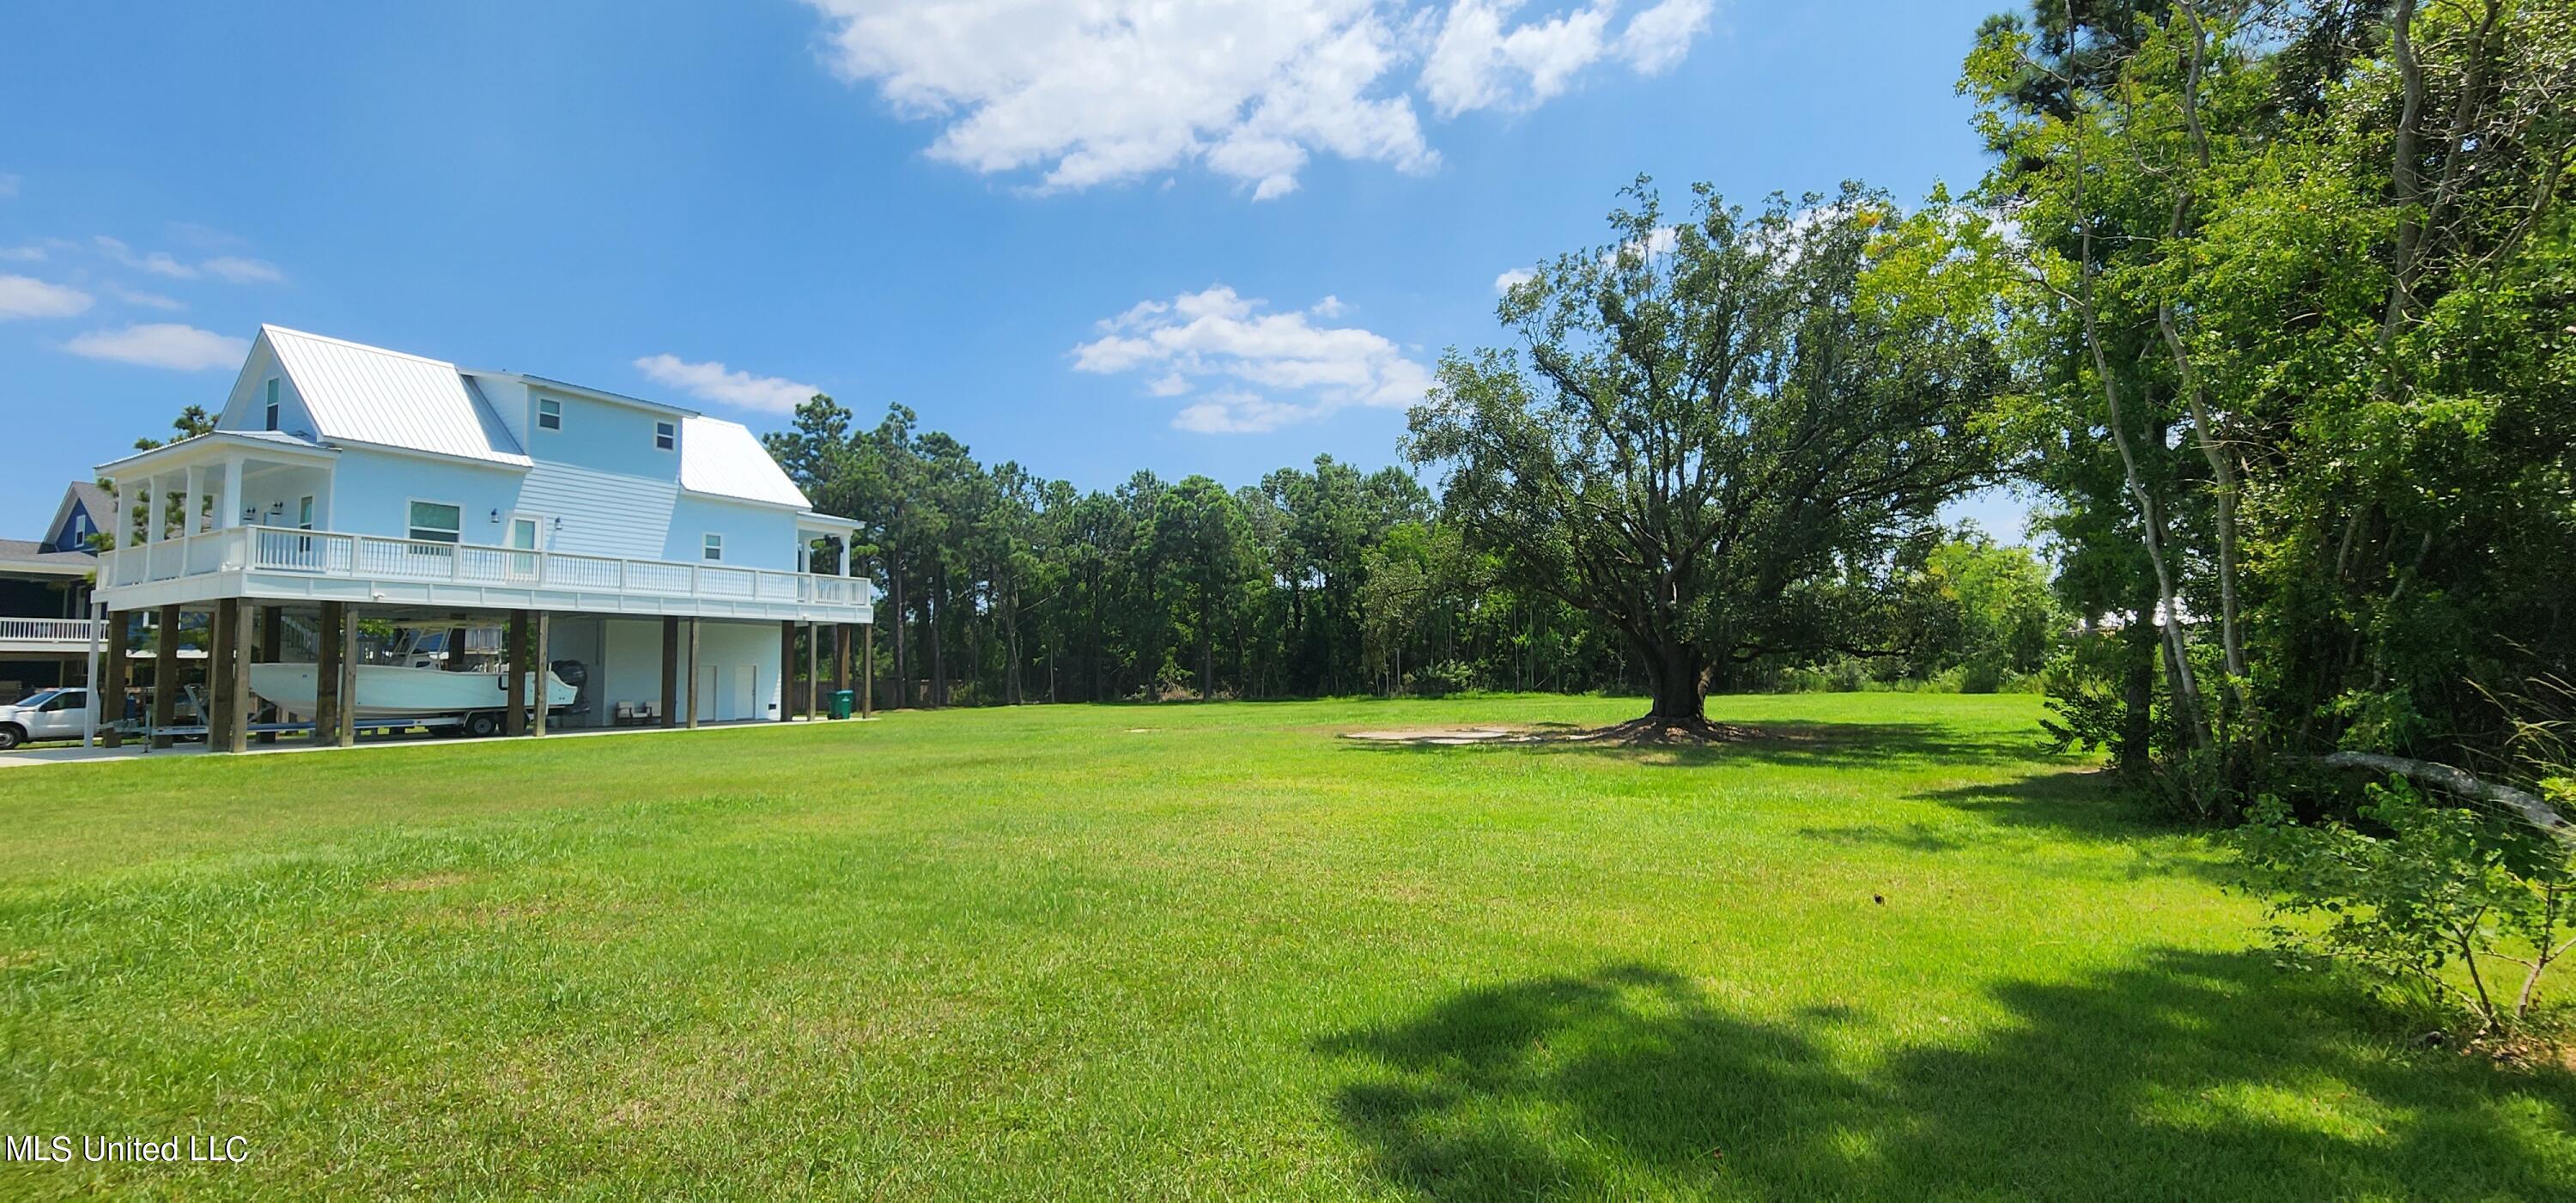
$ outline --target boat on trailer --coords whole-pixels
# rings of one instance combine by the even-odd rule
[[[468,672],[380,665],[355,665],[353,713],[357,718],[385,718],[455,716],[506,709],[509,703],[508,673]],[[249,665],[249,686],[254,695],[284,710],[306,715],[318,713],[316,666],[309,663],[267,663]],[[579,698],[579,688],[550,670],[544,673],[546,707],[553,711],[573,706]],[[530,697],[524,686],[519,697],[523,705]]]

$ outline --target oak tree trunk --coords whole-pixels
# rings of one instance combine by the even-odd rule
[[[1668,644],[1653,651],[1646,659],[1654,693],[1649,718],[1668,721],[1697,721],[1704,717],[1703,682],[1706,664],[1697,649],[1679,644]]]

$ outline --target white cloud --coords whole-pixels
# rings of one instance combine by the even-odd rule
[[[100,252],[111,260],[127,267],[177,279],[194,279],[198,274],[197,269],[178,261],[165,252],[138,253],[122,241],[101,234],[93,239]]]
[[[157,309],[174,311],[186,308],[185,303],[164,295],[110,285],[103,289],[113,298],[123,303]]]
[[[1389,339],[1365,329],[1317,325],[1320,308],[1288,313],[1264,312],[1265,304],[1221,285],[1166,301],[1145,302],[1099,324],[1102,336],[1072,349],[1075,370],[1101,374],[1152,371],[1145,390],[1153,396],[1179,396],[1210,380],[1223,384],[1175,416],[1175,427],[1209,433],[1253,432],[1324,416],[1349,405],[1399,407],[1419,401],[1431,382],[1430,373]]]
[[[1175,414],[1171,424],[1175,429],[1208,434],[1241,433],[1266,433],[1286,424],[1322,416],[1328,410],[1316,405],[1277,402],[1255,394],[1228,390],[1208,395],[1208,399],[1191,404]]]
[[[238,366],[249,351],[247,339],[221,335],[185,324],[135,324],[118,331],[95,331],[73,338],[64,349],[85,357],[174,370],[205,370]]]
[[[761,376],[729,368],[720,361],[688,362],[667,353],[635,359],[634,366],[656,383],[675,388],[701,400],[768,413],[788,413],[821,391],[814,386],[779,377]]]
[[[1603,0],[1582,8],[1507,27],[1507,19],[1520,5],[1519,0],[1458,0],[1447,11],[1422,72],[1422,89],[1436,112],[1445,118],[1481,108],[1528,109],[1565,92],[1579,72],[1605,59],[1620,61],[1645,74],[1661,73],[1686,55],[1691,41],[1705,28],[1715,0],[1663,0],[1639,12],[1614,38],[1609,31],[1618,4]]]
[[[1057,0],[805,0],[825,18],[828,63],[848,80],[870,83],[901,116],[940,123],[930,156],[986,174],[1034,172],[1041,191],[1071,190],[1151,176],[1195,161],[1267,201],[1295,191],[1302,170],[1317,153],[1423,173],[1438,165],[1415,106],[1417,90],[1443,117],[1492,106],[1524,108],[1563,92],[1581,69],[1611,59],[1648,73],[1669,68],[1704,27],[1715,0],[1658,0],[1611,33],[1616,0],[1506,28],[1518,0],[1433,0],[1098,0],[1076,5]]]
[[[1678,228],[1671,226],[1655,227],[1643,240],[1630,240],[1620,245],[1615,251],[1603,255],[1601,261],[1606,267],[1618,260],[1650,260],[1670,253],[1677,248],[1679,237]]]
[[[24,276],[0,274],[0,320],[73,316],[85,311],[93,304],[92,295],[75,288],[54,284]]]
[[[284,281],[283,274],[272,264],[259,259],[237,256],[221,256],[204,261],[200,266],[203,271],[231,283],[276,283]]]
[[[93,243],[103,256],[122,266],[174,279],[192,280],[206,274],[234,284],[283,282],[283,274],[275,265],[261,259],[230,255],[215,257],[193,265],[179,260],[165,252],[140,253],[121,240],[104,235],[94,236]]]
[[[1347,308],[1336,296],[1328,295],[1310,307],[1308,312],[1326,319],[1338,318]]]
[[[1661,0],[1632,18],[1621,37],[1616,52],[1642,75],[1657,75],[1677,65],[1687,54],[1691,41],[1708,27],[1715,8],[1715,0]]]
[[[41,246],[31,244],[13,247],[0,248],[0,262],[39,262],[47,259],[47,250]]]
[[[1534,278],[1536,273],[1532,269],[1522,268],[1514,268],[1498,274],[1493,283],[1494,291],[1499,295],[1507,292],[1511,289]]]

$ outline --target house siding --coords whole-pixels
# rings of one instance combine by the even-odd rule
[[[655,422],[670,422],[677,432],[682,416],[590,399],[537,387],[529,390],[527,430],[522,442],[533,459],[542,462],[674,482],[680,473],[676,436],[673,450],[660,450],[653,444]],[[538,400],[554,400],[562,406],[563,427],[560,431],[536,428],[533,415]]]
[[[413,500],[453,503],[463,507],[462,542],[481,545],[505,544],[510,516],[534,516],[546,524],[545,547],[562,553],[700,563],[704,533],[724,535],[726,566],[792,571],[795,567],[796,519],[788,510],[680,492],[675,483],[543,461],[527,470],[351,449],[341,455],[333,496],[320,504],[329,516],[316,525],[346,533],[399,537],[408,534],[408,503]],[[263,507],[282,501],[291,517],[301,479],[281,473],[272,486],[245,490],[245,504]]]
[[[490,521],[490,512],[497,509],[505,517],[519,508],[524,470],[496,464],[489,465],[352,449],[342,452],[334,476],[329,529],[337,532],[398,538],[409,534],[409,501],[418,500],[457,504],[463,508],[461,542],[494,546],[505,542],[506,524]]]
[[[280,381],[280,431],[311,437],[317,428],[291,376],[287,375],[265,339],[257,342],[217,419],[217,430],[254,432],[265,430],[265,384],[272,376]]]
[[[655,558],[694,563],[703,562],[703,535],[717,532],[724,536],[724,566],[789,571],[795,570],[796,520],[792,511],[686,493],[679,495],[670,520],[666,544]]]
[[[88,537],[98,529],[97,523],[88,512],[84,504],[76,501],[72,505],[61,526],[51,536],[47,545],[57,551],[89,551]]]
[[[550,523],[547,548],[559,552],[641,559],[663,559],[669,537],[678,490],[674,482],[605,472],[543,460],[524,475],[517,502],[522,512],[541,516]]]

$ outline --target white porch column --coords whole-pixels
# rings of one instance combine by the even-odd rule
[[[157,474],[144,477],[141,483],[144,505],[144,510],[138,542],[146,544],[157,542],[160,532],[160,516],[164,502],[162,496],[160,479]]]
[[[184,499],[179,533],[183,538],[199,533],[204,507],[203,494],[204,484],[202,467],[192,465],[183,471]]]
[[[222,465],[218,494],[215,527],[219,529],[243,525],[241,513],[241,480],[243,463],[241,457],[235,455],[226,459]]]

